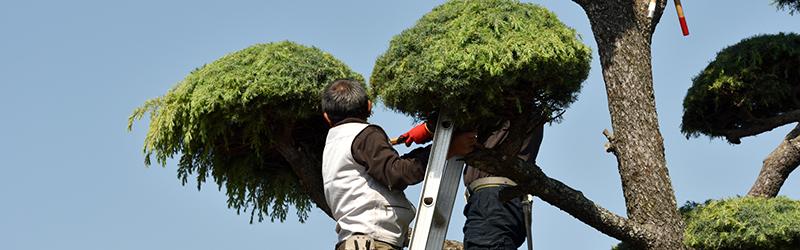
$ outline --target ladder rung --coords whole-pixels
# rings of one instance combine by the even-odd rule
[[[448,117],[448,111],[443,109],[440,114],[434,136],[433,143],[421,194],[418,211],[416,215],[410,243],[409,250],[441,250],[443,246],[461,178],[464,163],[463,156],[457,156],[450,159],[446,159],[451,137],[456,126]]]

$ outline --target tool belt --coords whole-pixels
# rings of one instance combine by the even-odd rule
[[[486,177],[477,179],[470,183],[465,191],[465,197],[468,203],[470,196],[479,190],[483,188],[489,187],[512,186],[516,186],[517,184],[509,178],[503,177]]]
[[[335,248],[337,250],[376,250],[375,240],[371,236],[360,234],[362,235],[353,235],[342,241],[337,244]]]
[[[387,242],[376,240],[370,236],[361,233],[357,233],[352,235],[346,239],[336,244],[335,249],[338,250],[369,250],[384,249],[401,250],[402,248],[393,245]]]

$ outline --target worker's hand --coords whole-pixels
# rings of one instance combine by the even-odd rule
[[[416,126],[406,133],[400,136],[398,139],[399,142],[405,142],[405,146],[410,146],[412,142],[418,144],[429,142],[434,134],[426,127],[427,122]]]
[[[466,154],[472,152],[477,141],[477,133],[473,131],[469,132],[463,132],[455,131],[452,136],[450,143],[450,147],[448,151],[447,159],[452,158],[453,156]]]

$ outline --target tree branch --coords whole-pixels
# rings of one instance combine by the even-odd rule
[[[747,197],[762,197],[769,198],[776,197],[785,181],[788,177],[790,173],[794,171],[800,164],[800,124],[798,124],[785,138],[781,143],[768,157],[764,159],[761,171],[755,183],[748,192]]]
[[[713,131],[718,134],[724,135],[729,142],[735,144],[741,144],[740,138],[755,135],[765,132],[770,131],[775,128],[791,123],[800,121],[800,110],[793,110],[795,111],[788,112],[778,116],[764,119],[760,119],[760,123],[736,129],[721,129],[723,130]]]

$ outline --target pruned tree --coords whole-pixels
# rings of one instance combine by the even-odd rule
[[[461,124],[482,125],[494,125],[499,120],[510,120],[521,136],[533,126],[540,126],[545,122],[557,119],[576,98],[589,71],[591,58],[591,49],[581,43],[574,30],[567,27],[556,18],[555,14],[540,6],[503,1],[452,1],[437,7],[417,21],[415,26],[406,30],[391,40],[389,49],[377,59],[370,82],[371,90],[390,108],[423,121],[442,106],[453,110],[452,117]],[[514,156],[522,144],[523,137],[508,141],[499,150]]]
[[[689,138],[704,135],[714,138],[724,137],[729,143],[740,144],[742,137],[757,135],[787,124],[800,122],[800,35],[779,33],[774,35],[760,35],[745,39],[738,43],[721,50],[713,61],[698,75],[692,79],[693,83],[684,100],[684,113],[680,130]],[[764,160],[761,172],[747,196],[775,197],[789,174],[800,165],[800,123],[788,134],[778,147]]]
[[[442,106],[453,108],[460,122],[476,122],[485,117],[497,117],[511,121],[510,139],[493,149],[479,149],[466,156],[467,163],[493,174],[510,177],[521,185],[501,192],[506,199],[530,192],[607,235],[626,242],[638,249],[685,249],[683,238],[685,228],[680,216],[665,161],[663,140],[658,126],[652,80],[650,45],[653,33],[667,1],[658,0],[654,18],[647,18],[647,1],[619,0],[599,1],[573,0],[586,11],[596,40],[608,96],[614,134],[606,132],[609,141],[608,150],[617,156],[627,210],[627,218],[614,214],[583,196],[581,192],[547,176],[540,168],[514,159],[528,128],[543,121],[530,123],[531,112],[542,112],[547,120],[556,118],[575,99],[562,98],[563,93],[576,94],[578,88],[566,88],[583,81],[589,54],[578,42],[574,32],[557,22],[554,15],[535,5],[499,0],[476,0],[472,1],[451,1],[438,7],[418,21],[416,25],[393,39],[389,51],[378,59],[371,80],[374,90],[384,99],[387,106],[419,118]]]
[[[128,131],[134,122],[149,112],[151,121],[144,145],[145,165],[151,165],[151,155],[163,166],[169,158],[179,154],[178,177],[185,185],[189,175],[196,173],[198,190],[210,175],[221,190],[224,185],[228,198],[228,206],[238,211],[250,209],[251,223],[256,215],[261,222],[266,215],[272,220],[284,221],[289,208],[293,205],[301,222],[305,220],[314,203],[330,216],[330,209],[325,202],[321,172],[321,161],[324,139],[329,127],[319,107],[322,87],[335,79],[348,78],[364,81],[363,77],[332,56],[314,47],[308,47],[287,41],[277,43],[257,44],[227,55],[190,73],[183,81],[172,87],[166,95],[147,100],[143,107],[138,107],[129,118]]]
[[[637,249],[688,249],[683,243],[685,227],[680,215],[668,171],[656,112],[651,63],[652,36],[667,4],[668,0],[656,0],[655,16],[647,17],[648,1],[622,0],[572,0],[585,10],[595,37],[607,93],[613,132],[604,131],[609,141],[606,150],[616,156],[628,214],[624,217],[610,212],[567,185],[549,177],[538,167],[514,159],[528,128],[557,120],[575,99],[588,73],[590,54],[573,30],[560,23],[553,14],[538,6],[506,0],[454,1],[438,7],[418,21],[417,25],[394,38],[389,51],[377,60],[371,81],[372,91],[383,99],[386,105],[418,119],[426,119],[439,107],[453,108],[457,122],[482,126],[506,119],[512,123],[511,139],[492,149],[480,148],[467,156],[468,163],[490,173],[511,177],[521,185],[503,191],[505,199],[530,192],[607,235],[622,240]],[[312,201],[330,215],[321,193],[318,153],[323,126],[316,104],[320,85],[336,78],[362,78],[328,55],[313,48],[313,53],[285,41],[280,45],[289,49],[277,49],[268,56],[249,50],[231,55],[195,71],[166,95],[148,101],[131,115],[131,122],[150,111],[152,123],[145,144],[146,164],[153,152],[161,165],[174,154],[183,154],[179,163],[179,176],[185,182],[189,173],[198,172],[198,186],[211,174],[220,187],[225,183],[230,206],[239,209],[253,206],[252,214],[265,215],[284,220],[288,204],[294,204],[302,221]],[[258,58],[238,60],[232,57],[251,58],[248,54],[260,54]],[[292,58],[292,53],[303,53],[302,60]],[[273,57],[288,61],[272,62]]]
[[[702,250],[785,250],[800,248],[800,202],[784,197],[767,198],[761,197],[736,197],[727,199],[713,200],[707,200],[703,203],[687,201],[685,205],[680,207],[680,212],[687,227],[684,244],[695,249]],[[628,244],[622,242],[612,247],[612,250],[627,250],[631,248]]]
[[[716,201],[708,200],[704,204],[690,203],[680,208],[687,225],[685,244],[699,250],[728,250],[732,249],[749,250],[787,250],[800,248],[800,202],[783,197],[768,198],[760,197],[738,197]]]

